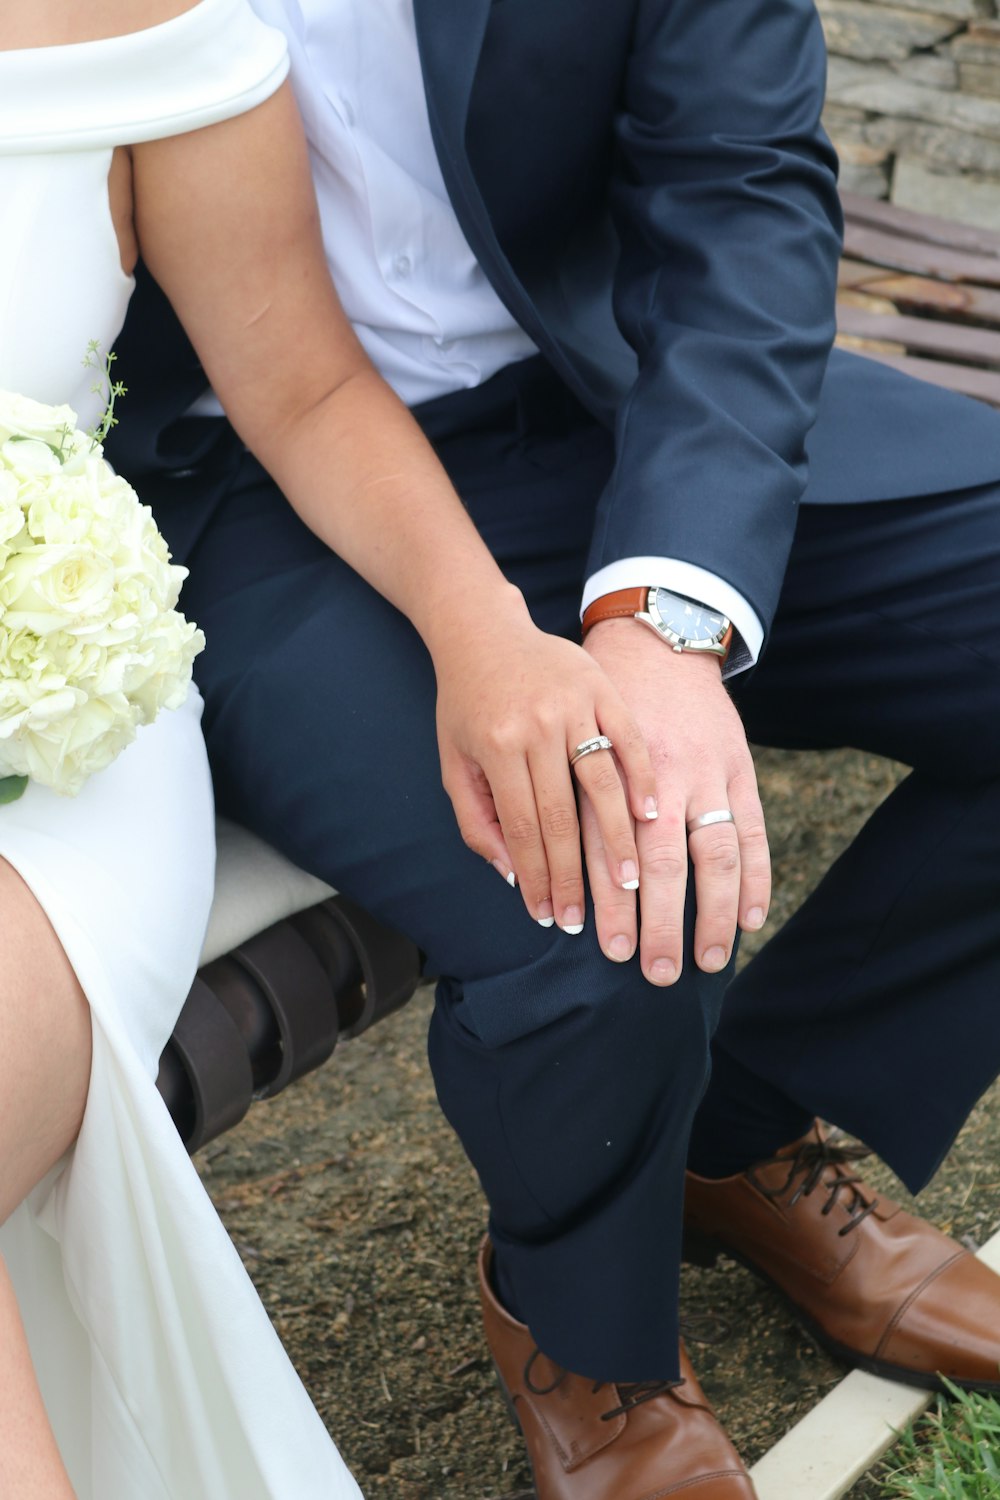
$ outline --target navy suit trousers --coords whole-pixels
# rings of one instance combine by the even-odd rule
[[[802,747],[851,745],[899,759],[913,768],[790,923],[739,976],[702,974],[690,961],[674,989],[651,988],[635,961],[618,967],[600,954],[591,920],[580,937],[540,928],[497,874],[465,848],[441,785],[435,734],[433,665],[411,624],[311,535],[222,421],[214,430],[188,420],[172,434],[177,466],[142,482],[176,556],[192,569],[183,602],[209,639],[197,669],[220,809],[417,941],[439,982],[429,1050],[440,1101],[482,1180],[506,1290],[551,1358],[593,1378],[631,1381],[675,1375],[683,1175],[692,1139],[697,1163],[753,1158],[797,1135],[815,1112],[861,1135],[916,1189],[931,1176],[976,1098],[1000,1071],[1000,485],[921,499],[803,508],[771,644],[759,669],[732,685],[753,740]],[[417,412],[484,538],[544,629],[574,637],[594,508],[612,462],[611,441],[537,359]]]

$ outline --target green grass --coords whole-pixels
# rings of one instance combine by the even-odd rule
[[[965,1393],[949,1385],[950,1399],[939,1396],[936,1408],[927,1414],[915,1428],[906,1429],[879,1477],[886,1500],[1000,1500],[1000,1403],[993,1397]]]

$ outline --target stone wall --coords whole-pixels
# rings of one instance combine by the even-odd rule
[[[843,187],[874,196],[887,197],[904,206],[1000,230],[1000,0],[817,0],[830,52],[826,125],[841,154]]]

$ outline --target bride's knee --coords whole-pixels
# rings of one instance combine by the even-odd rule
[[[92,1041],[90,1009],[71,965],[38,900],[15,870],[0,858],[0,1135],[0,1223],[7,1217],[76,1139],[82,1119],[89,1085]]]

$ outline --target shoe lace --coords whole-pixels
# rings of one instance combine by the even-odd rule
[[[878,1205],[880,1198],[867,1196],[862,1177],[845,1169],[847,1165],[868,1158],[873,1153],[863,1146],[839,1145],[824,1140],[804,1142],[792,1158],[774,1157],[760,1165],[788,1164],[788,1172],[785,1181],[774,1187],[767,1187],[752,1170],[750,1175],[763,1195],[772,1200],[781,1198],[790,1190],[798,1177],[802,1177],[788,1200],[788,1207],[794,1207],[802,1197],[809,1197],[819,1185],[828,1193],[828,1199],[820,1211],[823,1216],[828,1216],[845,1193],[850,1195],[842,1204],[851,1217],[837,1232],[841,1238],[857,1228]],[[834,1177],[824,1176],[828,1168],[834,1168]]]
[[[601,1415],[601,1421],[608,1421],[624,1414],[643,1403],[681,1387],[686,1383],[683,1377],[673,1380],[664,1380],[616,1385],[621,1403]],[[595,1392],[601,1387],[599,1382],[594,1387]]]
[[[601,1421],[607,1421],[624,1414],[641,1404],[684,1385],[684,1378],[652,1381],[616,1385],[620,1399],[620,1404],[601,1414]],[[536,1385],[532,1377],[532,1372],[535,1362],[541,1355],[541,1350],[536,1347],[525,1365],[523,1377],[526,1388],[534,1395],[545,1396],[555,1391],[567,1377],[568,1371],[560,1369],[555,1379],[547,1386]],[[609,1382],[594,1381],[591,1394],[596,1394]]]

